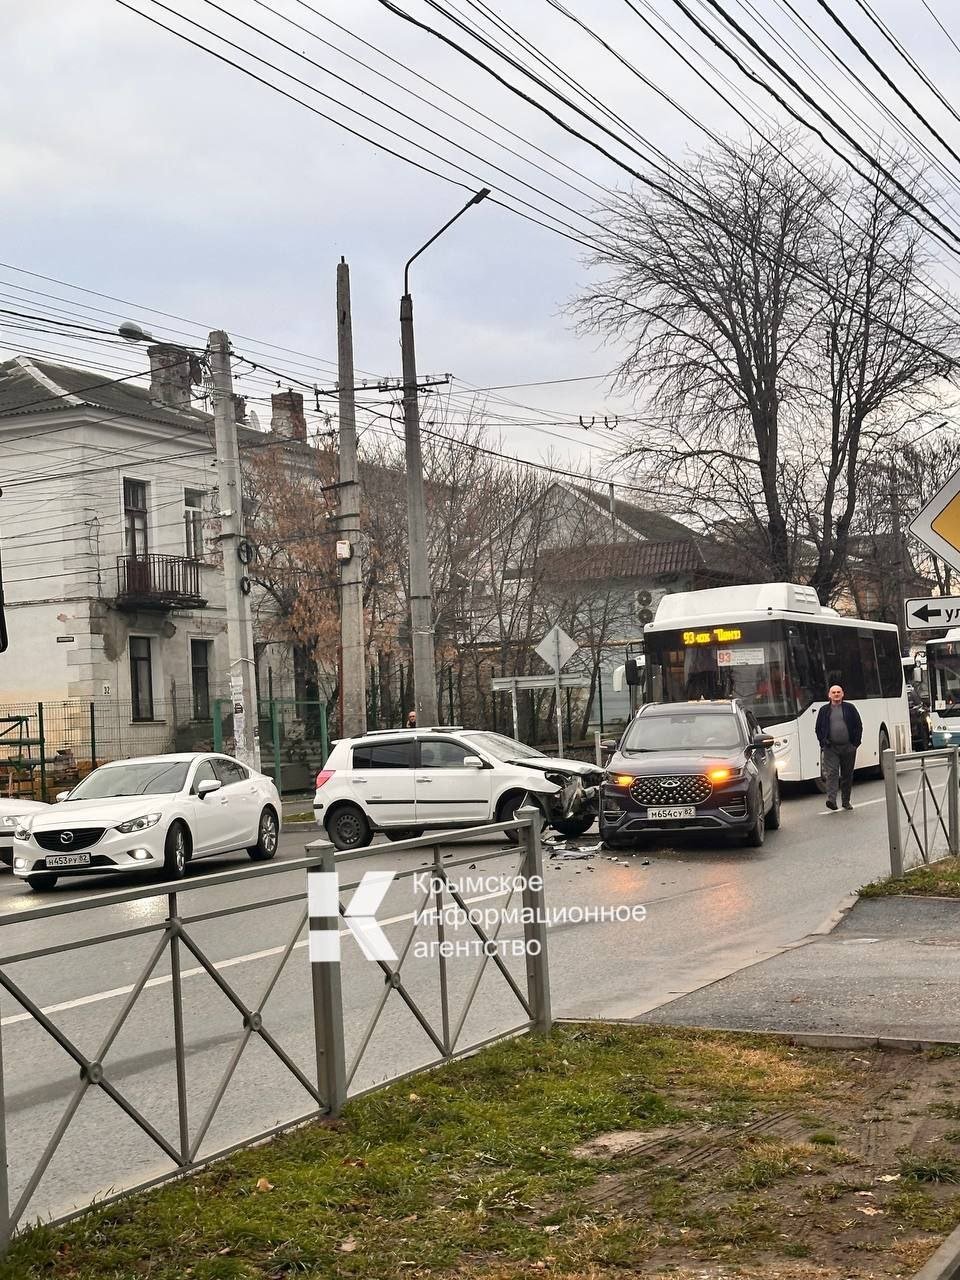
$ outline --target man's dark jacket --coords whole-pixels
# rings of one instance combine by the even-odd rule
[[[855,706],[844,700],[841,704],[842,711],[849,735],[850,743],[853,747],[859,747],[862,741],[863,729],[861,718]],[[818,713],[815,730],[817,738],[823,748],[830,745],[829,736],[830,716],[832,705],[828,702]]]

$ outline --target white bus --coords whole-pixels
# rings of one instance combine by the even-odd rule
[[[816,716],[832,684],[839,683],[862,717],[864,731],[857,767],[879,766],[880,754],[889,745],[899,752],[910,751],[910,721],[896,626],[843,616],[821,605],[813,588],[783,583],[766,583],[669,594],[660,599],[654,622],[645,629],[646,695],[650,701],[669,702],[703,698],[740,698],[774,739],[778,773],[785,782],[820,778],[820,749],[815,734]]]
[[[944,638],[927,640],[925,645],[926,673],[930,712],[931,746],[935,748],[953,746],[960,743],[960,629],[955,628],[948,631]]]

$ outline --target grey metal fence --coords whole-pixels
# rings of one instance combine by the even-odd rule
[[[960,853],[960,749],[954,747],[917,753],[898,755],[892,750],[884,751],[882,759],[884,778],[891,874],[898,878],[912,868]]]
[[[6,1245],[15,1231],[39,1213],[60,1222],[88,1206],[160,1184],[318,1116],[337,1113],[347,1099],[412,1072],[395,1070],[361,1089],[357,1072],[388,1007],[410,1016],[408,1034],[426,1036],[431,1052],[412,1069],[419,1071],[470,1053],[495,1040],[551,1026],[544,914],[539,814],[527,809],[516,820],[339,855],[324,841],[309,846],[303,859],[228,870],[172,883],[97,893],[82,898],[48,902],[0,918],[0,990],[18,1011],[0,1021],[0,1242]],[[450,877],[451,869],[514,861],[528,921],[524,926],[525,977],[518,981],[497,950],[498,933],[471,922],[483,955],[475,971],[453,974],[442,910],[436,911],[437,962],[409,972],[412,939],[425,922],[414,913],[410,934],[395,961],[354,962],[348,987],[353,1005],[364,974],[376,975],[362,1032],[359,1016],[345,1015],[341,958],[313,943],[318,932],[339,941],[356,900],[345,905],[343,896],[363,886],[364,878],[349,882],[346,874],[364,859],[385,854],[406,861],[422,852],[429,861],[390,875],[399,884],[429,868],[431,906],[468,905]],[[105,993],[121,1002],[105,1033],[76,1026],[68,1033],[62,1009],[84,1008],[93,996],[51,1005],[32,993],[22,967],[47,959],[62,973],[87,948],[131,947],[137,938],[148,952],[141,964],[124,957],[125,985]],[[66,1105],[42,1146],[31,1124],[30,1143],[11,1142],[11,1121],[24,1076],[11,1083],[11,1071],[24,1060],[9,1044],[9,1024],[23,1023],[32,1036],[29,1082],[42,1081],[48,1055],[65,1055],[75,1069]],[[196,1049],[189,1028],[201,1039],[209,1034],[209,1017],[189,1023],[185,1013],[185,978],[207,979],[224,999],[232,1025],[232,1050],[211,1091],[198,1088],[188,1065]],[[156,1042],[172,1073],[165,1095],[157,1090],[153,1051],[148,1084],[110,1056],[140,1004],[170,987],[169,1030]],[[203,925],[252,928],[251,914],[285,907],[292,911],[278,945],[251,955],[218,962],[200,938]],[[86,1099],[99,1097],[114,1105],[82,1129],[73,1189],[65,1195],[71,1211],[38,1202],[38,1189],[65,1143]],[[266,1065],[258,1067],[255,1097],[269,1097],[274,1124],[254,1125],[247,1101],[230,1112],[232,1142],[222,1143],[224,1099],[253,1043],[265,1046]],[[520,1018],[483,1036],[464,1034],[468,1016],[476,1008],[486,973],[500,983],[495,1014],[503,1013],[502,999],[519,1007]],[[129,1140],[112,1141],[111,1116],[134,1125],[161,1168],[147,1177],[130,1165]],[[333,906],[326,919],[309,918],[307,882],[333,876]],[[268,965],[266,980],[245,991],[234,966],[251,958]],[[466,856],[441,856],[441,847],[480,837],[501,842],[510,834],[517,844],[472,847]],[[218,889],[218,903],[186,915],[183,901]],[[56,937],[43,945],[18,946],[22,937],[32,941],[47,921],[56,920]],[[133,924],[105,930],[97,922],[116,908]],[[292,962],[310,927],[309,972]],[[271,877],[298,875],[298,887],[270,893]],[[290,1104],[280,1113],[291,1079],[307,1110]],[[281,981],[296,1006],[269,1004]],[[436,985],[432,1000],[414,992],[432,974]],[[348,1064],[347,1041],[356,1041]]]

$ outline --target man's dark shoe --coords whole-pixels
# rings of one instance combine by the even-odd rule
[[[853,806],[850,800],[844,800],[842,806],[844,810],[852,810]]]
[[[838,807],[836,801],[828,799],[826,802],[826,808],[830,810],[837,810]]]

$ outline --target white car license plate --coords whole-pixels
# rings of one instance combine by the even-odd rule
[[[57,868],[89,866],[91,862],[91,855],[87,853],[69,853],[47,855],[46,862],[47,869]]]
[[[655,819],[691,818],[696,816],[695,806],[667,806],[661,807],[647,808],[647,819]]]

